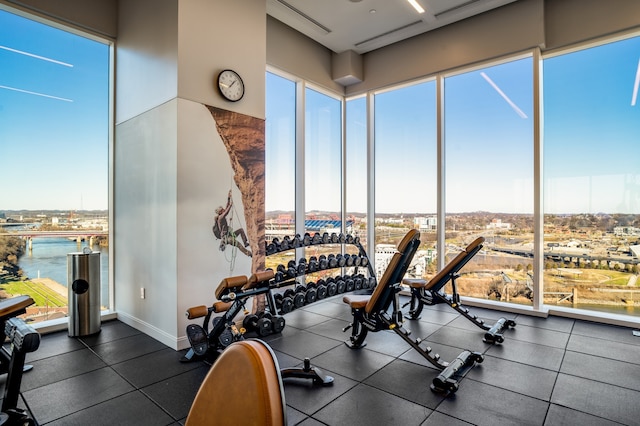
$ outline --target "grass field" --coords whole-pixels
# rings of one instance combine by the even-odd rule
[[[12,296],[23,295],[30,295],[34,300],[36,306],[55,306],[62,307],[67,306],[67,298],[61,295],[44,284],[31,281],[13,281],[0,285],[0,290],[7,294]]]

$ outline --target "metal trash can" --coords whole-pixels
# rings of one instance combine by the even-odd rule
[[[68,331],[70,337],[91,335],[99,332],[101,327],[100,305],[100,252],[92,252],[88,247],[82,252],[68,253],[67,257],[68,283],[68,316],[69,320]]]

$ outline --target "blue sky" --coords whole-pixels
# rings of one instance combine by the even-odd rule
[[[34,209],[93,210],[108,208],[108,73],[109,49],[107,45],[59,30],[0,10],[0,156],[2,160],[3,189],[0,201],[0,210]]]
[[[544,60],[543,129],[544,213],[640,213],[640,101],[631,105],[640,80],[640,36],[573,53]],[[445,101],[444,114],[446,209],[448,213],[483,211],[533,214],[533,59],[529,57],[446,77],[444,84]],[[436,135],[435,80],[375,94],[376,213],[433,213],[436,209]],[[364,99],[350,100],[347,107],[347,211],[365,211],[366,116]],[[288,143],[288,151],[292,151],[295,125],[291,122],[290,141],[267,137],[268,148],[283,154],[276,169],[267,164],[267,181],[278,182],[267,189],[268,195],[280,191],[288,194],[288,202],[293,205],[295,187],[277,171],[293,167],[293,152],[284,153],[279,144]],[[295,85],[279,77],[268,76],[268,88],[275,80],[290,85],[286,96],[280,89],[267,93],[267,127],[273,110],[280,117],[295,112]],[[336,181],[320,173],[313,181],[328,183],[323,186],[333,199],[325,206],[333,206],[339,187]],[[319,157],[326,173],[334,173],[339,154],[332,143],[328,142],[336,159],[330,168],[327,157]],[[323,146],[322,135],[308,132],[314,146]],[[281,196],[271,196],[272,207],[287,209],[276,201]],[[315,97],[307,97],[307,103],[316,102]],[[321,108],[314,104],[306,110]],[[318,201],[317,190],[311,196]],[[288,106],[283,108],[283,98]]]
[[[108,209],[108,90],[109,46],[41,24],[0,10],[0,152],[4,181],[0,210],[25,209]],[[580,52],[544,59],[544,207],[548,213],[640,213],[640,102],[632,105],[640,68],[640,36]],[[445,78],[445,147],[446,207],[448,212],[485,211],[516,213],[533,213],[533,125],[532,60],[527,58]],[[433,213],[436,206],[435,81],[429,81],[376,95],[376,211],[388,213],[416,212]],[[307,89],[307,210],[338,210],[340,201],[340,119],[339,102],[312,90]],[[267,74],[267,210],[294,210],[295,197],[295,83]],[[366,121],[363,99],[351,101],[347,118],[348,210],[365,211]]]

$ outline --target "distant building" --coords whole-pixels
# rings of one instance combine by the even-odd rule
[[[500,219],[493,219],[490,224],[489,224],[485,227],[488,229],[511,229],[512,225],[511,223],[502,222],[502,220]]]
[[[629,226],[617,226],[613,228],[614,235],[619,236],[640,236],[640,228]]]
[[[433,216],[423,217],[414,217],[414,226],[421,232],[431,231],[436,230],[437,224],[437,216]]]

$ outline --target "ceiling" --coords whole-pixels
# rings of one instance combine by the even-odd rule
[[[339,53],[349,50],[362,54],[382,47],[510,3],[517,0],[416,0],[426,11],[420,15],[407,0],[267,0],[267,14],[302,33],[333,51]]]

